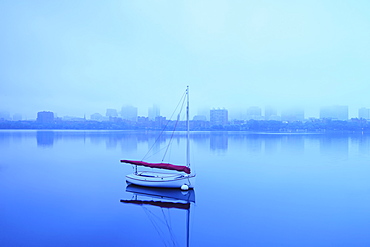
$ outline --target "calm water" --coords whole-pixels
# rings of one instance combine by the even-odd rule
[[[370,246],[370,136],[362,135],[273,134],[221,133],[196,132],[191,135],[191,160],[197,175],[195,194],[195,203],[191,203],[189,210],[123,203],[119,200],[136,200],[162,201],[156,198],[126,191],[125,175],[132,172],[132,166],[119,163],[122,158],[141,160],[150,148],[151,161],[160,161],[163,155],[155,154],[165,147],[170,140],[170,133],[154,144],[157,133],[113,131],[0,131],[0,148],[1,152],[0,167],[0,246],[186,246],[188,211],[190,222],[189,232],[190,246]],[[186,140],[184,133],[176,133],[166,160],[176,163],[184,163]]]

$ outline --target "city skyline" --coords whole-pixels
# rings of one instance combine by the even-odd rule
[[[285,111],[289,111],[293,109],[303,109],[306,118],[320,118],[320,109],[327,107],[344,106],[348,107],[348,118],[357,118],[359,115],[359,111],[362,107],[366,109],[370,108],[370,102],[369,105],[362,105],[356,108],[348,105],[344,105],[334,104],[324,105],[312,108],[307,108],[297,105],[281,107],[270,105],[259,106],[255,104],[247,106],[241,106],[232,108],[228,108],[223,106],[209,107],[211,108],[203,107],[198,107],[191,104],[190,114],[193,116],[198,115],[208,115],[209,119],[209,111],[212,109],[227,109],[231,118],[238,119],[248,116],[248,109],[256,107],[261,109],[264,117],[265,110],[269,108],[276,110],[276,115],[280,116]],[[73,108],[69,109],[64,109],[61,111],[54,110],[49,107],[40,108],[34,112],[26,112],[21,109],[18,111],[11,111],[5,107],[0,108],[0,115],[8,114],[9,116],[17,118],[22,117],[22,119],[36,119],[37,112],[44,111],[50,111],[55,113],[59,117],[80,117],[89,116],[95,113],[98,113],[105,117],[107,110],[116,110],[118,115],[120,113],[123,107],[133,107],[137,108],[138,116],[143,116],[148,117],[149,111],[153,111],[153,107],[156,107],[159,111],[161,116],[169,117],[172,113],[174,109],[170,109],[167,107],[163,109],[157,104],[148,104],[148,107],[141,108],[131,104],[123,104],[115,108],[116,107],[99,107],[99,110],[92,109],[88,111],[82,111],[75,115]]]
[[[211,121],[212,112],[219,112],[226,109],[226,117],[229,121],[234,120],[275,120],[279,121],[283,120],[296,121],[301,121],[311,119],[309,118],[320,119],[329,118],[341,120],[348,120],[352,118],[357,118],[370,119],[370,108],[364,107],[356,109],[357,114],[354,116],[349,115],[349,106],[332,105],[321,107],[315,117],[307,115],[304,108],[296,107],[281,109],[270,106],[261,107],[255,106],[245,107],[242,112],[234,112],[231,110],[224,108],[213,108],[206,110],[198,111],[198,113],[191,113],[190,119],[206,119],[206,121]],[[91,114],[85,114],[82,116],[76,116],[69,114],[63,116],[53,111],[44,110],[35,113],[33,118],[22,117],[22,114],[16,113],[12,113],[5,111],[0,111],[0,119],[17,121],[22,120],[37,120],[39,112],[52,112],[56,118],[67,120],[80,119],[102,120],[107,121],[111,117],[116,117],[136,122],[138,117],[144,117],[150,120],[155,120],[155,117],[164,117],[169,119],[169,116],[161,115],[160,113],[161,109],[157,104],[147,108],[147,114],[140,115],[137,107],[130,105],[124,105],[120,110],[111,108],[107,108],[104,112],[95,112]]]
[[[366,1],[289,1],[283,2],[271,1],[192,1],[180,2],[164,1],[158,2],[142,1],[85,1],[60,3],[39,1],[26,1],[16,4],[12,1],[6,0],[0,2],[1,20],[0,61],[0,111],[22,114],[26,118],[34,118],[36,112],[46,110],[55,112],[59,115],[83,116],[99,112],[104,113],[107,108],[120,109],[123,104],[138,106],[139,115],[147,115],[147,108],[155,104],[161,107],[161,114],[167,117],[172,111],[188,84],[190,88],[191,110],[195,115],[204,108],[223,107],[229,110],[231,115],[244,107],[271,105],[279,109],[297,106],[304,109],[307,116],[318,117],[320,106],[348,105],[350,117],[357,117],[357,109],[370,106],[370,100],[367,94],[370,90],[369,57],[370,2]]]

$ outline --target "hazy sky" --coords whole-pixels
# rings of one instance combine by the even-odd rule
[[[11,114],[19,113],[28,118],[35,118],[38,111],[47,110],[56,112],[60,116],[83,116],[98,112],[104,115],[107,108],[119,109],[124,105],[130,104],[139,107],[139,115],[147,115],[148,109],[154,103],[160,105],[163,116],[172,112],[186,87],[190,85],[192,114],[197,114],[198,110],[224,106],[232,114],[233,109],[245,109],[250,106],[272,105],[279,109],[290,106],[304,106],[306,111],[306,117],[318,116],[320,106],[335,105],[349,105],[351,116],[357,116],[358,107],[370,107],[370,0],[331,1],[327,0],[291,1],[262,0],[254,1],[243,0],[207,1],[178,0],[158,1],[151,0],[101,1],[33,1],[1,0],[0,5],[0,110],[8,110]]]

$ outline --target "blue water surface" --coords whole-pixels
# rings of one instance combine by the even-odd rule
[[[119,163],[120,159],[141,159],[148,153],[146,161],[161,162],[167,143],[172,142],[164,161],[181,164],[185,163],[186,134],[179,131],[171,140],[171,133],[165,133],[160,139],[157,132],[111,131],[15,131],[5,130],[0,132],[0,148],[1,152],[0,167],[0,246],[252,246],[370,246],[370,136],[359,134],[279,134],[232,132],[191,132],[191,165],[197,176],[194,192],[195,202],[190,201],[190,210],[124,203],[119,200],[133,200],[187,203],[181,200],[141,194],[128,191],[124,176],[134,170],[131,166]]]

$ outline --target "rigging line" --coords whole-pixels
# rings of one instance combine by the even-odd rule
[[[151,155],[150,156],[146,156],[146,159],[148,159],[155,155],[159,153],[167,147],[163,147],[161,148],[156,152],[155,152]]]
[[[165,215],[164,211],[162,207],[162,213],[166,223],[166,225],[170,234],[171,238],[171,240],[174,246],[176,245],[176,241],[175,241],[176,239],[173,232],[171,225],[171,221],[167,219],[169,217],[166,217],[166,213]],[[169,212],[168,210],[168,213],[170,216]]]
[[[148,215],[150,215],[148,214],[153,215],[151,216],[155,219],[157,219],[157,221],[163,224],[166,224],[166,221],[159,216],[155,214],[147,208],[144,206],[143,207],[146,211],[147,209]]]
[[[163,156],[162,161],[163,162],[165,158],[169,148],[171,144],[174,133],[174,131],[173,131],[170,138],[169,142],[166,148],[166,150]],[[174,130],[175,129],[176,129],[178,123],[178,119],[175,124]]]
[[[167,209],[168,216],[165,213],[163,208],[161,208],[162,216],[163,214],[163,219],[158,215],[156,215],[151,211],[147,208],[144,207],[146,211],[147,215],[151,221],[157,232],[162,239],[163,243],[167,246],[166,239],[168,239],[167,234],[170,238],[167,242],[172,242],[171,246],[177,246],[177,243],[176,238],[171,225],[171,221],[168,221],[167,217],[170,216],[170,209]],[[166,225],[168,230],[168,234],[167,233],[164,229],[162,229],[159,223],[156,223],[155,218],[161,223],[164,225]],[[149,216],[152,215],[152,217]]]
[[[155,141],[142,160],[142,161],[146,158],[149,153],[153,148],[158,141],[159,139],[160,138],[167,127],[172,118],[174,114],[177,110],[180,104],[183,100],[183,98],[185,98],[187,91],[186,89],[185,91],[180,99],[180,100],[172,114],[164,127],[157,138],[156,139]]]
[[[174,133],[178,124],[180,117],[181,114],[184,107],[183,108],[185,101],[185,96],[181,106],[180,111],[178,115],[177,120],[175,124],[174,131],[173,129],[172,134],[170,138],[169,143],[167,146],[167,148],[162,159],[162,163],[163,161],[164,160],[169,148],[171,144],[173,139]]]
[[[160,226],[156,223],[155,222],[150,215],[156,216],[150,211],[150,210],[144,207],[143,208],[143,209],[146,214],[151,222],[153,226],[157,232],[159,236],[162,240],[165,246],[168,246],[165,239],[165,235],[163,231],[160,230]]]
[[[175,235],[173,231],[172,222],[171,215],[168,210],[168,214],[169,222],[171,237],[173,238],[174,247],[177,243],[177,240]]]

